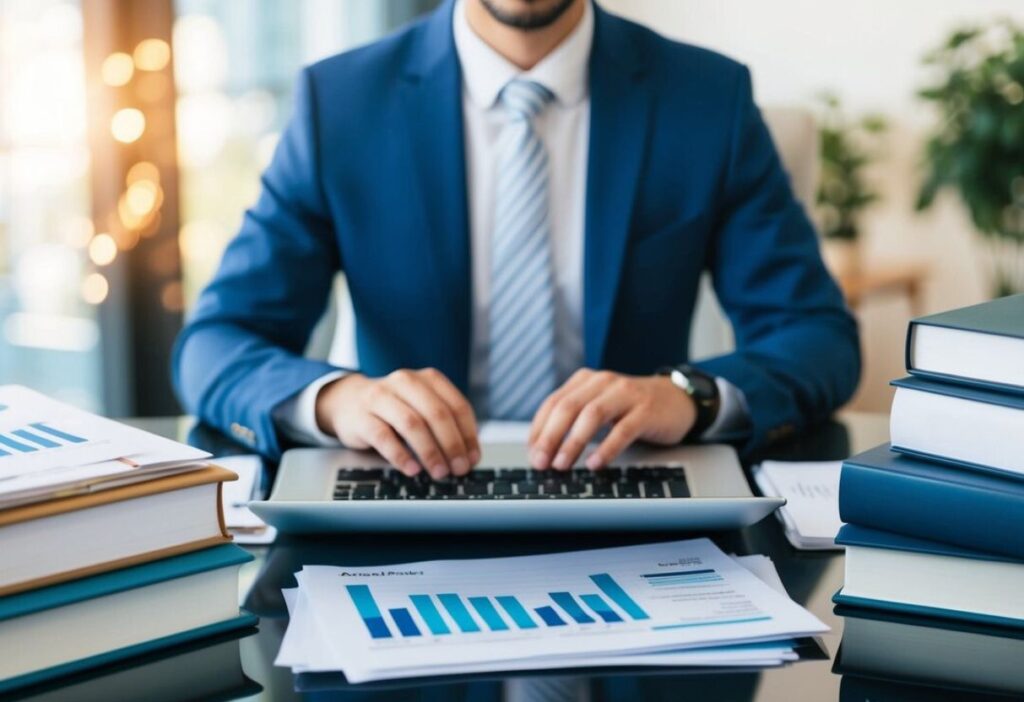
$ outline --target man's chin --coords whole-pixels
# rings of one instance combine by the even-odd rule
[[[525,31],[531,31],[543,29],[555,23],[575,2],[588,0],[481,0],[482,4],[493,18],[504,25]]]

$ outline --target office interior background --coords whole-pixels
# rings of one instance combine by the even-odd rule
[[[433,0],[0,0],[0,380],[26,384],[66,401],[114,416],[175,414],[180,411],[169,389],[169,355],[174,336],[259,189],[259,175],[290,112],[292,83],[301,65],[372,40],[438,5]],[[1024,7],[1019,0],[863,0],[853,3],[834,0],[602,0],[602,5],[673,37],[719,50],[751,66],[761,107],[797,109],[813,115],[822,200],[812,214],[824,234],[823,245],[861,324],[866,368],[853,408],[886,411],[891,395],[886,381],[901,374],[904,328],[909,317],[981,301],[1001,292],[1024,291],[1024,176],[1006,185],[998,178],[1009,166],[985,158],[983,144],[999,139],[1004,152],[1024,163]],[[1001,56],[1007,64],[990,75],[988,93],[966,79],[956,83],[945,107],[969,115],[968,129],[982,144],[965,156],[979,176],[940,190],[930,208],[915,207],[929,168],[926,146],[951,119],[940,104],[918,94],[947,80],[950,68],[924,59],[962,30],[984,28],[980,37],[965,38],[951,58],[968,66]],[[1000,207],[995,223],[972,217],[963,197],[985,200],[994,187]]]

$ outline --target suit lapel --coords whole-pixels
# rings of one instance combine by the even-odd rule
[[[440,350],[437,365],[464,392],[468,391],[471,311],[471,277],[461,90],[461,73],[452,35],[452,2],[447,2],[432,15],[423,26],[417,42],[409,53],[403,84],[411,136],[412,164],[424,214],[423,235],[431,238],[431,260],[417,263],[431,266],[438,304],[448,311],[443,328],[437,329],[435,343]]]
[[[602,367],[612,317],[614,313],[638,183],[646,149],[651,98],[644,76],[644,63],[640,48],[631,41],[628,25],[607,14],[595,5],[595,33],[590,65],[590,92],[591,108],[585,214],[584,277],[584,341],[586,366]]]

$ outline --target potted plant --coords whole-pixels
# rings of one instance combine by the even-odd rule
[[[988,250],[993,294],[1000,296],[1024,290],[1024,28],[1006,19],[985,27],[959,29],[923,60],[937,73],[936,82],[918,94],[938,108],[939,120],[927,142],[924,159],[925,175],[917,205],[919,210],[929,207],[945,187],[958,192]]]
[[[825,93],[821,98],[822,105],[819,132],[822,171],[817,197],[817,210],[823,242],[823,252],[826,263],[836,276],[842,278],[857,274],[860,269],[860,214],[880,196],[867,182],[863,171],[876,159],[879,138],[886,128],[885,120],[877,115],[868,115],[854,120],[846,115],[837,96]]]

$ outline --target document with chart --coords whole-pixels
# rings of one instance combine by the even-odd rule
[[[795,638],[827,631],[823,623],[704,538],[651,545],[513,558],[439,561],[370,568],[306,567],[297,574],[296,609],[277,662],[301,670],[341,670],[350,682],[410,676],[590,665],[675,665],[704,655],[709,665],[714,658],[707,649],[713,647],[736,660],[783,659]],[[681,658],[659,657],[671,652]]]
[[[49,493],[56,487],[135,473],[151,475],[156,472],[193,464],[210,454],[95,415],[54,400],[22,386],[0,386],[0,504],[41,492]]]

